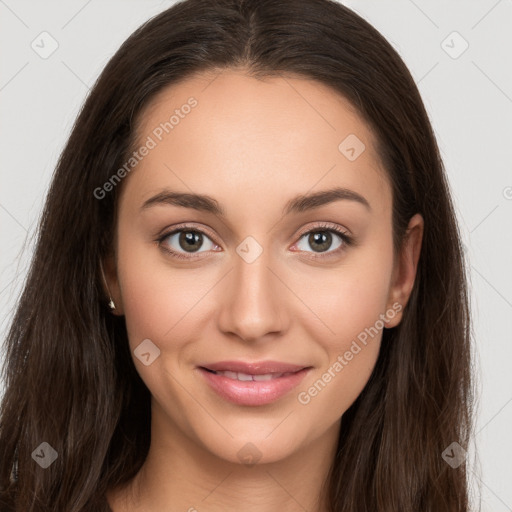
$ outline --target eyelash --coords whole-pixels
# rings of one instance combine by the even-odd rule
[[[342,241],[342,245],[333,251],[324,253],[317,253],[315,256],[307,256],[312,259],[325,259],[337,255],[348,247],[354,245],[354,239],[340,228],[333,224],[323,223],[300,234],[299,239],[300,240],[305,236],[312,233],[323,232],[333,232],[340,237]],[[173,257],[178,259],[187,260],[194,260],[201,256],[186,256],[183,254],[163,246],[163,242],[172,235],[182,232],[188,232],[199,233],[206,236],[211,239],[213,238],[211,235],[204,231],[195,227],[186,224],[177,226],[171,231],[160,236],[155,240],[162,249]],[[217,245],[212,239],[212,241],[216,246]]]

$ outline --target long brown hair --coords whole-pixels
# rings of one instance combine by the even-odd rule
[[[400,326],[384,330],[378,362],[362,393],[343,416],[337,451],[327,485],[331,512],[427,512],[469,511],[467,461],[453,468],[441,454],[455,442],[466,451],[472,434],[473,383],[471,372],[470,322],[464,259],[456,218],[439,150],[418,89],[401,58],[380,33],[349,8],[330,0],[188,0],[178,3],[145,23],[125,41],[101,74],[85,102],[58,163],[41,218],[35,254],[6,341],[5,388],[0,415],[0,510],[25,512],[109,510],[105,491],[130,480],[140,469],[148,452],[150,435],[150,396],[131,359],[124,319],[108,313],[98,263],[112,248],[120,186],[100,200],[92,192],[109,180],[133,149],[137,120],[155,93],[196,73],[241,67],[256,78],[285,73],[325,83],[350,101],[377,136],[379,153],[393,188],[393,241],[396,252],[400,249],[409,219],[419,211],[426,224],[415,285]],[[47,470],[36,464],[32,455],[46,441],[59,456]]]

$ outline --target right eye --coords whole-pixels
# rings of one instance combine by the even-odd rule
[[[181,226],[165,234],[158,239],[160,246],[173,257],[184,259],[192,259],[196,258],[195,254],[199,252],[206,252],[209,250],[214,250],[218,247],[205,232],[196,228],[192,229],[185,226]],[[206,251],[199,251],[205,245],[205,241],[207,246]]]

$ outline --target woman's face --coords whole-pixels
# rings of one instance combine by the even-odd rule
[[[160,92],[145,112],[138,129],[137,165],[127,173],[119,206],[116,268],[111,262],[108,275],[118,314],[124,314],[135,366],[152,394],[153,433],[187,441],[225,460],[235,462],[270,462],[283,459],[310,443],[337,432],[341,417],[362,391],[377,361],[383,327],[397,326],[412,286],[421,239],[394,262],[392,240],[392,192],[368,127],[341,96],[318,82],[294,78],[255,79],[228,69],[217,77],[201,75]],[[420,230],[421,217],[410,224]],[[205,368],[228,371],[215,374]],[[259,365],[272,360],[276,366]]]

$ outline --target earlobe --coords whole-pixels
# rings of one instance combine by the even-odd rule
[[[115,279],[111,276],[116,273],[111,268],[111,261],[107,261],[104,263],[100,258],[100,272],[104,291],[107,297],[107,304],[112,314],[118,315],[122,315],[122,307],[120,298],[118,292],[119,288]],[[106,274],[104,267],[108,268]]]
[[[397,313],[392,319],[388,319],[385,323],[385,328],[392,328],[399,324],[402,318],[403,311],[408,301],[413,288],[416,277],[421,250],[423,237],[424,223],[423,217],[418,213],[413,216],[410,220],[402,246],[399,257],[395,264],[388,303],[388,308],[392,307],[396,309]],[[396,307],[397,303],[400,307]]]

